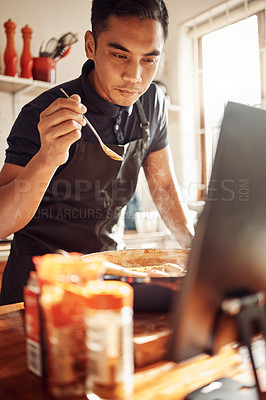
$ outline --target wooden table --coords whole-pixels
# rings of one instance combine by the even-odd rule
[[[172,362],[162,361],[156,364],[137,369],[134,376],[134,393],[132,400],[147,400],[162,399],[172,400],[184,399],[184,396],[191,391],[216,379],[223,376],[233,376],[239,379],[245,379],[245,383],[248,383],[245,376],[246,372],[246,366],[244,369],[239,356],[231,346],[226,346],[219,355],[212,357],[206,355],[202,355],[188,362],[179,365]],[[15,399],[22,400],[50,400],[54,398],[48,393],[45,380],[34,375],[27,368],[24,321],[24,310],[23,303],[0,307],[0,400],[11,400]],[[86,395],[79,397],[71,397],[71,400],[87,400]]]

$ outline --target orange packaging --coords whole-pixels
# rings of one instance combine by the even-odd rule
[[[24,289],[25,318],[26,334],[27,357],[28,369],[35,374],[40,377],[44,375],[44,361],[42,341],[42,333],[40,316],[39,303],[39,289],[37,283],[36,273],[33,271],[31,271],[27,286]]]

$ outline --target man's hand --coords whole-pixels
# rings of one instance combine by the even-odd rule
[[[81,127],[86,125],[83,115],[86,111],[86,107],[81,102],[79,95],[73,95],[69,98],[58,98],[47,108],[40,114],[40,121],[38,126],[41,142],[41,147],[39,151],[38,157],[41,157],[43,161],[50,165],[58,166],[65,163],[68,158],[70,146],[81,137]]]

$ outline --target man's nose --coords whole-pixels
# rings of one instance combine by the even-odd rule
[[[142,81],[142,68],[139,62],[133,61],[129,61],[126,66],[123,72],[123,74],[122,76],[124,80],[130,82],[134,83],[138,83]]]

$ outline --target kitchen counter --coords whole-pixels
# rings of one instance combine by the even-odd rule
[[[212,357],[206,355],[202,355],[181,364],[166,361],[162,361],[140,368],[136,368],[134,376],[134,393],[131,400],[154,400],[155,398],[171,400],[183,400],[187,393],[220,377],[225,376],[233,376],[248,382],[245,375],[249,372],[243,365],[239,356],[232,346],[225,346],[218,356]],[[0,307],[0,398],[4,400],[10,400],[14,399],[25,400],[51,400],[54,398],[49,395],[44,378],[40,378],[31,373],[27,368],[25,337],[24,314],[24,310],[23,303],[12,305]],[[71,397],[71,400],[87,400],[86,395],[78,397]],[[145,316],[135,315],[134,320],[141,318],[145,320]],[[156,314],[153,319],[156,320]]]

